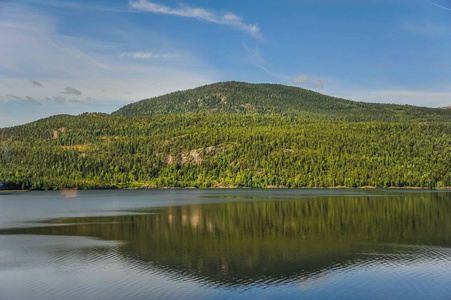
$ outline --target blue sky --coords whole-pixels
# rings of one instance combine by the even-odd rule
[[[78,114],[87,111],[111,112],[126,104],[146,98],[215,82],[231,80],[277,83],[298,86],[334,96],[360,101],[409,104],[436,107],[451,105],[451,0],[365,0],[239,0],[220,1],[202,0],[173,1],[169,0],[60,1],[52,0],[0,0],[0,127],[17,125],[60,113]]]

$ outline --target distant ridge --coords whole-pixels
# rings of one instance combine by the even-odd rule
[[[184,91],[179,91],[129,104],[114,112],[113,115],[124,116],[152,115],[161,114],[188,114],[193,113],[216,114],[264,115],[285,116],[297,116],[321,119],[353,121],[373,121],[396,122],[413,120],[424,121],[451,121],[451,110],[403,105],[358,102],[329,96],[301,88],[277,84],[255,84],[233,81],[211,84]]]
[[[451,105],[447,105],[449,106],[439,107],[439,109],[451,109]]]

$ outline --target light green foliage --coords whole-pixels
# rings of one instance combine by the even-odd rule
[[[350,187],[373,186],[377,187],[410,186],[433,188],[451,185],[451,124],[447,122],[408,122],[398,123],[376,122],[352,122],[309,119],[298,117],[191,114],[124,117],[102,114],[86,114],[79,116],[60,115],[17,127],[0,129],[1,144],[0,153],[0,182],[6,182],[9,188],[42,189],[130,187],[313,187],[325,187],[342,186]]]

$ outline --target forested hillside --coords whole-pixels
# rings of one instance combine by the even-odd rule
[[[0,129],[0,180],[9,188],[40,189],[130,187],[332,187],[341,186],[352,187],[373,186],[377,187],[406,186],[437,188],[451,186],[451,122],[356,122],[309,119],[297,116],[272,116],[200,114],[187,114],[125,117],[92,113],[79,116],[59,115],[17,127]]]
[[[127,105],[112,114],[122,116],[130,116],[164,114],[207,113],[205,114],[234,114],[280,116],[299,116],[326,120],[398,122],[409,121],[451,121],[451,110],[438,109],[405,105],[370,103],[352,101],[328,96],[301,88],[276,84],[254,84],[232,81],[212,84],[185,91],[181,91],[141,101]]]

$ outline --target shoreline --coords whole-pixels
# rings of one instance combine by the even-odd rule
[[[431,188],[409,186],[399,187],[392,186],[387,188],[370,186],[354,187],[337,186],[329,187],[302,187],[292,188],[281,186],[270,186],[262,188],[242,187],[210,187],[206,188],[192,187],[111,187],[99,188],[85,189],[71,188],[59,189],[37,190],[10,190],[6,189],[0,190],[0,194],[20,193],[34,191],[59,191],[63,192],[72,191],[80,191],[87,190],[85,191],[102,190],[228,190],[233,189],[240,190],[238,189],[255,190],[279,189],[294,190],[305,190],[309,189],[316,190],[327,189],[334,190],[338,189],[349,190],[353,189],[356,190],[362,189],[363,190],[373,189],[384,190],[413,190],[436,191],[451,191],[451,187]]]

